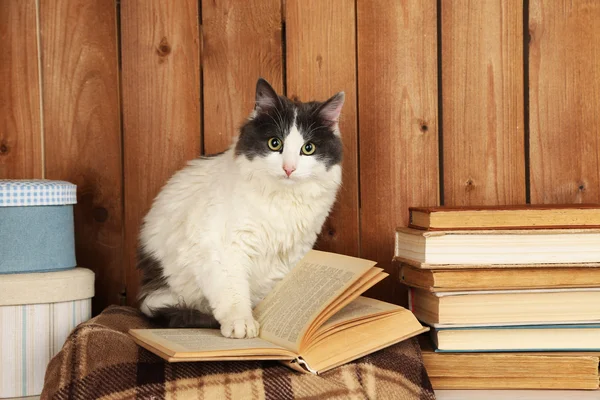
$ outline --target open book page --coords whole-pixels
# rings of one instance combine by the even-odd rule
[[[338,297],[367,271],[374,266],[375,262],[331,253],[327,253],[313,250],[306,255],[282,281],[278,283],[262,302],[258,304],[254,311],[254,316],[260,324],[260,337],[268,341],[297,352],[304,333],[310,325],[327,306]]]
[[[283,354],[294,355],[290,351],[260,338],[246,339],[232,339],[223,337],[218,329],[143,329],[139,330],[133,329],[128,332],[139,342],[144,342],[164,354],[171,357],[204,357],[244,355],[264,355]]]
[[[317,329],[312,328],[307,334],[301,346],[300,353],[304,348],[312,346],[321,340],[332,334],[360,324],[367,323],[376,319],[383,318],[394,312],[403,312],[404,308],[400,306],[361,296],[357,298],[336,313]]]
[[[334,326],[343,324],[356,319],[360,319],[369,316],[382,314],[397,311],[403,307],[393,304],[362,296],[360,296],[342,309],[322,325],[319,331],[323,331]]]
[[[384,278],[389,275],[378,268],[373,268],[366,273],[357,281],[353,284],[340,296],[323,310],[316,319],[312,321],[301,343],[300,349],[304,347],[306,343],[313,335],[317,329],[339,311]]]
[[[398,311],[377,319],[353,326],[330,335],[302,351],[300,355],[311,369],[320,373],[401,341],[429,330],[430,329],[421,325],[410,311],[400,308]]]

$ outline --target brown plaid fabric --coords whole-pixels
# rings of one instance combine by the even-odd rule
[[[41,399],[146,399],[151,400],[174,399],[263,399],[267,400],[304,399],[322,400],[327,399],[435,399],[434,394],[422,360],[417,340],[411,339],[317,376],[296,372],[274,361],[168,363],[135,344],[126,332],[131,328],[146,328],[151,326],[139,311],[133,308],[111,306],[93,319],[80,325],[71,333],[62,349],[50,362],[47,370]]]

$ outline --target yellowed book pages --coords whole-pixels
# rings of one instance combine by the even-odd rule
[[[358,299],[360,295],[380,281],[389,275],[378,268],[374,268],[366,274],[354,284],[341,296],[330,304],[313,320],[304,334],[299,348],[302,349],[303,344],[312,337],[312,336],[319,327],[329,320],[339,312],[346,306]]]
[[[431,331],[431,336],[438,350],[447,351],[539,351],[562,351],[566,350],[575,351],[589,350],[600,351],[600,327],[592,324],[571,326],[567,324],[551,326],[526,326],[512,327],[508,326],[490,327],[483,329],[471,328],[435,329]]]
[[[138,344],[171,362],[193,361],[272,360],[289,361],[286,365],[304,372],[321,373],[393,344],[427,331],[429,328],[421,326],[411,313],[402,307],[373,299],[358,297],[356,305],[350,304],[346,310],[342,309],[340,317],[334,316],[331,323],[325,323],[323,331],[318,331],[316,336],[299,354],[260,338],[248,339],[230,339],[222,337],[219,330],[205,329],[151,329],[131,330],[130,332]],[[298,365],[299,359],[304,365]]]
[[[575,288],[600,287],[600,268],[594,267],[581,268],[577,267],[557,268],[494,268],[446,269],[427,270],[410,266],[404,263],[400,263],[400,281],[408,286],[426,289],[434,292],[449,291],[474,290],[525,289]]]
[[[475,263],[435,263],[423,262],[400,256],[394,256],[392,260],[396,263],[405,263],[414,267],[427,270],[436,270],[449,269],[458,270],[479,268],[496,269],[522,269],[551,268],[571,268],[575,266],[579,268],[595,268],[600,267],[600,262],[580,262],[575,263],[571,262],[549,263],[502,263],[495,264]]]
[[[410,308],[420,320],[432,326],[445,325],[504,325],[566,323],[590,322],[597,321],[600,314],[600,288],[544,289],[493,291],[436,292],[411,288],[409,298]]]
[[[578,376],[590,377],[598,380],[599,353],[573,352],[518,352],[444,353],[434,352],[428,339],[423,335],[418,338],[421,345],[423,361],[430,377],[467,378],[530,378],[535,379],[542,378]]]
[[[481,378],[465,377],[429,377],[432,386],[435,390],[482,389],[490,390],[499,389],[535,389],[590,390],[595,390],[599,388],[598,377],[588,376],[539,377],[532,378],[524,377],[485,377]]]
[[[346,306],[323,324],[319,331],[326,330],[334,326],[351,322],[357,319],[363,318],[366,316],[371,316],[383,314],[398,310],[398,306],[373,299],[365,297],[359,297],[357,300]]]
[[[320,373],[428,330],[420,324],[411,312],[399,306],[359,296],[388,275],[372,261],[330,253],[311,251],[272,291],[254,310],[255,317],[260,324],[260,337],[253,339],[230,339],[222,337],[219,330],[195,329],[143,329],[129,331],[136,342],[142,346],[169,361],[192,361],[278,359],[293,368],[305,372]]]
[[[358,358],[427,331],[427,327],[422,327],[406,309],[405,312],[392,314],[383,318],[363,324],[353,326],[340,333],[331,335],[304,350],[300,355],[312,369],[321,373]],[[399,332],[407,332],[400,336]]]
[[[393,313],[404,312],[405,309],[397,305],[384,302],[378,300],[360,296],[335,314],[316,329],[306,334],[310,335],[305,337],[303,344],[314,345],[324,338],[342,330],[346,330],[350,327],[383,318]],[[301,347],[304,351],[305,346]]]
[[[257,306],[254,311],[254,315],[260,326],[260,337],[271,342],[296,352],[300,351],[300,345],[303,337],[310,325],[324,310],[332,301],[340,297],[350,287],[374,266],[375,262],[351,257],[343,257],[344,262],[340,262],[339,255],[333,255],[329,253],[312,251],[308,254]]]
[[[467,266],[519,265],[530,264],[550,265],[581,264],[599,265],[600,255],[600,229],[493,230],[429,231],[407,228],[397,228],[394,257],[399,261],[423,268],[440,268],[446,266],[445,268],[463,268]]]
[[[510,229],[563,227],[600,227],[600,204],[570,204],[568,205],[532,205],[463,207],[459,208],[451,207],[411,208],[409,212],[410,216],[410,224],[415,227],[433,230],[446,229],[482,229],[499,228]]]
[[[259,356],[270,357],[270,359],[292,359],[297,356],[294,352],[259,338],[236,340],[223,337],[218,329],[142,329],[130,331],[136,342],[144,347],[151,343],[150,351],[156,349],[173,361],[189,361],[190,357],[200,360],[204,359],[219,360],[236,359]]]

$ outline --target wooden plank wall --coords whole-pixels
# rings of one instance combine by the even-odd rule
[[[71,181],[78,186],[78,203],[75,209],[76,251],[78,264],[94,271],[96,275],[96,293],[93,304],[94,312],[99,312],[104,305],[118,303],[123,289],[123,223],[121,138],[118,81],[118,64],[116,10],[113,0],[88,1],[84,0],[57,0],[40,2],[39,16],[40,24],[44,140],[45,178]]]
[[[531,201],[538,203],[575,203],[600,201],[600,2],[592,0],[564,0],[552,1],[530,0],[529,19],[530,48],[529,67],[530,133],[530,157]]]
[[[439,198],[438,142],[436,0],[413,0],[403,3],[393,0],[377,0],[375,4],[359,1],[357,10],[358,48],[359,136],[361,219],[361,256],[379,261],[394,278],[383,281],[368,294],[390,301],[405,302],[404,289],[394,282],[396,275],[390,264],[393,255],[395,227],[408,224],[407,206],[412,205],[437,205]]]
[[[0,37],[4,45],[0,55],[0,178],[42,178],[43,168],[39,69],[36,0],[25,0],[17,2],[10,0],[0,0]]]
[[[139,279],[134,262],[139,226],[156,193],[171,174],[197,155],[224,151],[253,106],[254,86],[259,75],[267,79],[279,92],[305,100],[324,100],[342,89],[347,93],[341,123],[345,154],[344,187],[317,243],[318,248],[375,259],[391,273],[394,228],[406,224],[408,205],[600,202],[600,3],[594,0],[421,0],[364,2],[355,0],[261,0],[251,3],[240,0],[123,1],[109,0],[0,0],[0,37],[4,44],[0,65],[0,178],[35,178],[68,179],[79,186],[76,214],[77,261],[97,273],[95,312],[112,303],[135,303]],[[404,304],[405,293],[389,278],[368,293],[373,296]]]
[[[523,3],[519,0],[504,1],[492,0],[475,1],[463,0],[442,0],[441,5],[441,53],[442,67],[441,74],[444,189],[443,194],[444,204],[453,206],[487,204],[519,204],[526,202],[524,141],[523,18]]]
[[[197,2],[192,0],[178,1],[146,0],[142,1],[124,1],[121,6],[121,34],[124,155],[124,184],[125,256],[123,261],[128,304],[135,304],[138,291],[139,275],[135,265],[138,234],[142,219],[150,207],[154,197],[172,174],[185,165],[187,161],[200,155],[201,128],[200,119],[200,45],[198,19],[199,12]]]

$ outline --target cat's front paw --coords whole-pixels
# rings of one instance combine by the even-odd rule
[[[257,336],[259,332],[259,323],[251,316],[243,318],[235,318],[230,320],[226,320],[221,323],[221,332],[224,337],[233,338],[253,338]]]

